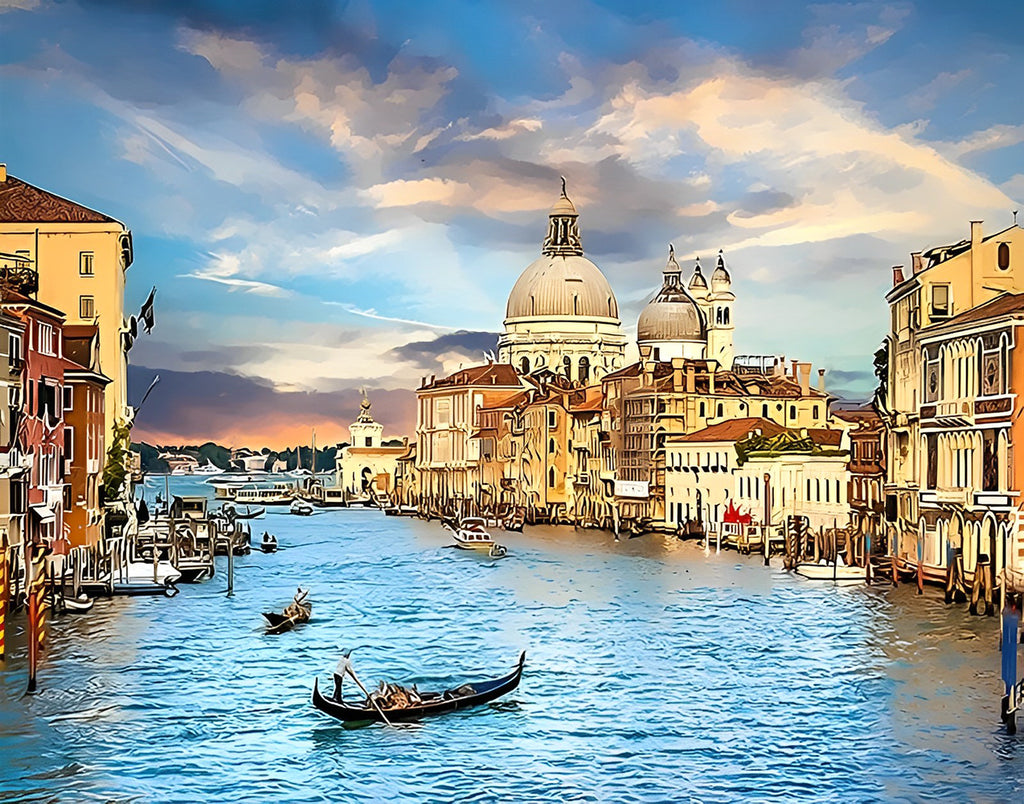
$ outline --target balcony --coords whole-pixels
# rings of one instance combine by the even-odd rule
[[[970,506],[973,502],[973,492],[971,488],[951,487],[940,487],[935,490],[935,502],[940,503],[953,504],[963,506]]]
[[[11,355],[8,362],[10,375],[20,375],[24,368],[24,360],[21,356],[15,355]]]
[[[32,455],[23,453],[17,449],[11,449],[7,451],[0,453],[0,477],[8,478],[17,476],[26,471],[31,470],[32,466]]]

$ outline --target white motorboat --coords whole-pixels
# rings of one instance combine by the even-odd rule
[[[796,573],[807,580],[833,582],[839,585],[858,585],[866,582],[866,571],[864,567],[847,566],[840,556],[835,564],[821,560],[818,564],[807,562],[799,564],[794,568]]]
[[[301,499],[294,499],[291,504],[289,510],[290,514],[305,516],[312,515],[314,512],[314,508],[312,504]]]
[[[223,474],[223,470],[209,462],[193,470],[192,474],[210,476],[219,475]]]
[[[462,549],[490,551],[496,544],[487,530],[482,519],[478,518],[466,518],[457,522],[450,520],[442,520],[443,526],[450,530],[458,548]]]

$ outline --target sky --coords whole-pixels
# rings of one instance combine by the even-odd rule
[[[829,389],[847,398],[869,395],[872,356],[886,332],[891,266],[909,263],[909,252],[966,238],[972,218],[983,220],[986,234],[1007,228],[1024,192],[1024,5],[1016,2],[797,3],[720,0],[715,3],[621,2],[617,0],[380,2],[139,0],[0,0],[0,157],[11,174],[124,221],[133,230],[135,253],[125,300],[129,313],[157,286],[157,327],[132,348],[130,401],[137,402],[156,373],[162,379],[137,417],[135,437],[165,444],[201,441],[278,446],[344,440],[365,387],[388,437],[413,433],[414,390],[423,379],[480,361],[501,328],[506,298],[519,273],[537,257],[562,174],[579,212],[584,250],[612,282],[627,334],[659,284],[670,242],[685,268],[699,255],[706,266],[721,248],[734,279],[737,352],[794,356],[826,369]]]

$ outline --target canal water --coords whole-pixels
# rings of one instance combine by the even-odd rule
[[[253,523],[254,538],[266,528],[279,536],[281,551],[237,558],[234,597],[226,597],[224,571],[205,585],[185,586],[177,597],[101,600],[89,615],[57,617],[37,694],[25,696],[23,617],[14,618],[9,660],[0,670],[0,801],[318,802],[397,799],[425,801],[597,801],[762,800],[851,801],[939,799],[1024,801],[1024,742],[1000,730],[997,623],[945,605],[933,590],[920,599],[913,588],[839,589],[813,585],[734,553],[707,556],[693,544],[653,535],[616,543],[609,533],[541,527],[501,536],[510,556],[497,561],[452,549],[440,525],[363,510],[327,510],[304,519],[277,512]],[[528,653],[520,689],[492,705],[411,725],[346,728],[310,706],[313,677],[329,686],[330,673],[343,647],[355,647],[354,666],[366,684],[385,678],[436,688],[511,671],[522,649]],[[308,625],[281,636],[265,636],[260,611],[282,609],[299,585],[312,589],[313,619]],[[206,488],[195,479],[173,479],[178,493]]]

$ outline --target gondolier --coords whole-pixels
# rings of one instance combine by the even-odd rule
[[[349,648],[342,651],[334,672],[334,678],[335,684],[334,697],[338,702],[342,701],[342,688],[343,680],[346,674],[350,676],[364,694],[369,698],[369,694],[354,672],[350,657],[352,650]]]

